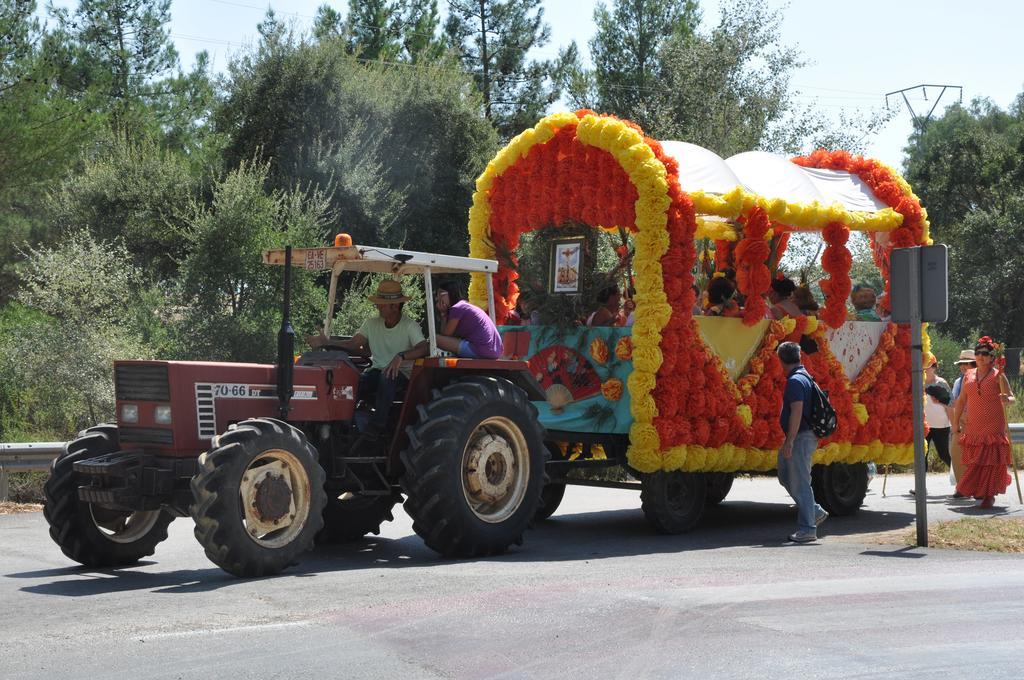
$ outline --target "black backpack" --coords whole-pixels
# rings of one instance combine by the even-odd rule
[[[835,432],[838,424],[836,412],[830,402],[828,393],[822,390],[806,370],[800,371],[811,381],[812,389],[810,404],[810,412],[804,416],[815,436],[821,439],[829,436]]]

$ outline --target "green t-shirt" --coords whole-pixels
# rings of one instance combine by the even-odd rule
[[[383,370],[399,352],[406,351],[425,339],[421,330],[416,322],[402,315],[396,325],[390,329],[386,327],[383,318],[378,315],[365,320],[356,333],[363,336],[367,339],[370,348],[372,359],[372,368]]]

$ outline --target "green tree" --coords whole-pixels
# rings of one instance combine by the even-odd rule
[[[552,61],[529,60],[529,51],[545,46],[550,38],[550,27],[544,22],[541,0],[449,0],[449,13],[444,30],[450,43],[459,54],[463,67],[472,74],[477,87],[483,97],[484,113],[506,139],[535,123],[560,96],[561,73],[567,65],[563,59]]]
[[[63,32],[67,32],[80,46],[79,58],[87,67],[88,86],[102,94],[102,106],[110,115],[111,127],[117,136],[128,139],[141,127],[145,127],[149,120],[144,111],[152,102],[170,94],[160,81],[171,74],[178,63],[178,56],[169,37],[170,0],[79,0],[79,5],[73,14],[65,9],[51,8]]]
[[[979,334],[988,334],[1015,347],[1024,344],[1024,289],[1020,284],[1024,272],[1024,100],[1023,92],[1006,112],[987,100],[976,100],[966,107],[955,105],[924,128],[916,130],[909,140],[906,177],[927,209],[933,238],[949,246],[949,269],[950,318],[941,331],[959,340],[972,343]]]
[[[347,16],[345,22],[351,53],[366,59],[379,59],[388,61],[397,59],[401,50],[401,19],[397,11],[397,3],[386,0],[349,0]]]
[[[116,359],[151,358],[133,321],[141,317],[140,300],[147,281],[140,269],[133,266],[122,243],[97,241],[85,230],[69,233],[57,246],[27,249],[18,301],[23,307],[9,307],[4,316],[13,315],[19,322],[6,328],[0,323],[0,376],[4,377],[5,388],[0,394],[0,414],[4,427],[28,432],[41,430],[69,435],[79,428],[113,417],[114,401],[112,362]]]
[[[345,34],[345,21],[344,16],[340,12],[329,5],[325,4],[318,7],[314,20],[312,31],[314,38],[319,41],[343,37]]]
[[[7,0],[0,4],[0,234],[6,247],[0,253],[0,305],[10,299],[16,286],[15,268],[20,258],[14,244],[38,244],[50,236],[51,228],[42,208],[47,195],[61,178],[75,167],[83,147],[89,143],[100,126],[87,101],[65,85],[72,71],[69,44],[62,33],[45,31],[35,16],[36,3],[28,0]]]
[[[289,246],[307,247],[319,244],[328,207],[324,196],[316,193],[264,191],[268,165],[244,163],[216,184],[210,204],[197,202],[187,230],[187,252],[182,263],[177,296],[182,309],[181,319],[173,323],[179,357],[209,360],[273,361],[283,293],[283,268],[261,264],[261,251]],[[315,329],[325,306],[325,294],[303,270],[293,270],[292,304],[293,324],[298,329]]]
[[[701,21],[701,14],[696,0],[613,0],[611,8],[601,1],[593,11],[597,31],[589,43],[594,64],[595,106],[599,110],[631,119],[645,127],[650,123],[655,92],[663,87],[662,81],[660,49],[673,36],[683,39],[690,38]]]
[[[85,162],[81,172],[68,178],[53,194],[48,203],[50,220],[62,234],[86,229],[101,241],[120,240],[131,255],[133,264],[148,271],[155,280],[174,278],[185,251],[186,208],[204,192],[206,168],[194,166],[194,161],[182,152],[164,148],[154,139],[147,137],[130,142],[113,138]]]
[[[878,128],[886,119],[884,114],[861,118],[849,116],[837,126],[809,109],[803,109],[795,104],[791,76],[806,63],[797,48],[781,43],[778,37],[783,17],[779,10],[770,10],[764,0],[738,0],[723,6],[720,21],[709,33],[676,32],[661,48],[661,87],[655,91],[649,133],[660,139],[681,139],[710,148],[723,157],[755,149],[792,153],[822,146],[858,151],[865,136]]]
[[[61,81],[65,66],[65,46],[60,43],[60,36],[46,33],[34,16],[35,2],[27,0],[8,0],[0,6],[0,201],[31,200],[36,194],[33,188],[44,184],[63,174],[77,157],[79,144],[90,136],[92,120],[87,109],[62,88]]]
[[[343,39],[348,52],[362,59],[405,62],[433,61],[444,57],[446,45],[439,33],[440,23],[437,0],[349,0],[348,11],[345,16],[328,5],[319,6],[314,20],[313,35],[316,40]]]
[[[230,64],[229,93],[214,117],[216,129],[226,137],[229,168],[254,158],[269,162],[268,186],[281,190],[316,187],[330,197],[332,223],[323,238],[341,230],[352,234],[357,243],[394,245],[461,254],[466,253],[466,212],[471,202],[472,182],[496,149],[496,138],[488,123],[479,114],[480,102],[466,76],[448,62],[396,66],[377,62],[362,62],[346,53],[337,40],[310,44],[275,34]]]

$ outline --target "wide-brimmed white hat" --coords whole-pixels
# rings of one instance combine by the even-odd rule
[[[958,361],[954,362],[956,365],[967,363],[972,363],[976,361],[975,353],[973,349],[966,349],[961,351],[959,357]]]

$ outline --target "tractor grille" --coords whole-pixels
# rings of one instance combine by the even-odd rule
[[[144,444],[173,445],[173,433],[171,429],[154,428],[132,427],[119,426],[118,430],[119,440],[122,444]]]
[[[123,401],[155,401],[170,402],[170,396],[167,364],[118,364],[115,369],[116,399]]]

